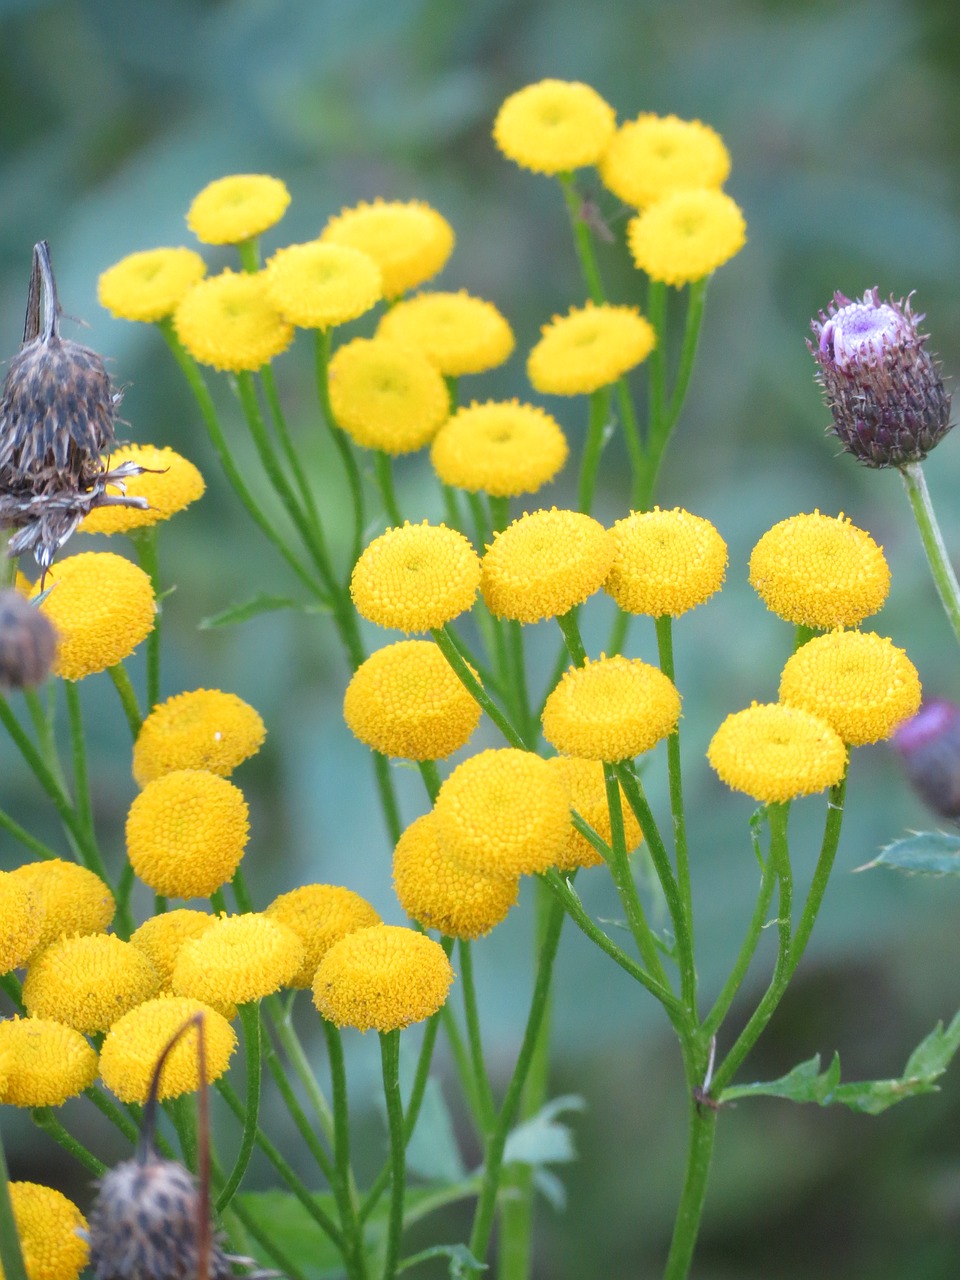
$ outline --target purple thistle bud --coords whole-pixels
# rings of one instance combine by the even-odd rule
[[[909,299],[881,302],[877,287],[853,302],[840,293],[812,325],[817,344],[807,343],[819,366],[817,377],[834,420],[831,430],[858,460],[871,467],[901,466],[922,460],[950,429],[950,401],[935,361],[924,349],[929,336],[917,330],[924,316],[912,313]]]
[[[932,699],[924,704],[919,712],[900,726],[893,735],[892,743],[899,755],[911,784],[928,805],[943,817],[960,819],[960,707],[945,699]]]

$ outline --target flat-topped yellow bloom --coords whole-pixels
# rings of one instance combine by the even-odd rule
[[[269,298],[263,273],[235,273],[226,269],[219,275],[202,280],[182,300],[174,313],[173,322],[179,340],[190,355],[200,363],[227,372],[257,371],[290,346],[295,329],[280,313]]]
[[[60,1021],[35,1017],[23,1018],[16,1016],[0,1020],[0,1059],[4,1067],[0,1079],[0,1103],[23,1107],[59,1106],[92,1085],[97,1075],[97,1053],[80,1032]]]
[[[222,917],[199,937],[183,944],[175,965],[172,983],[175,993],[196,997],[218,1009],[257,1000],[290,983],[299,971],[304,959],[304,946],[295,932],[280,921],[261,914],[250,913],[232,917]]]
[[[704,602],[722,586],[727,563],[727,546],[717,531],[709,521],[678,508],[663,512],[657,507],[653,511],[635,512],[615,523],[611,532],[616,549],[613,564],[603,587],[624,611],[656,617],[667,615],[676,617]]]
[[[426,292],[399,302],[383,315],[378,326],[377,335],[419,350],[446,376],[453,377],[482,372],[503,363],[513,351],[515,340],[509,324],[495,305],[461,290],[457,292]]]
[[[186,217],[187,224],[201,242],[214,245],[235,244],[250,239],[279,222],[290,203],[290,195],[283,182],[269,175],[241,174],[227,176],[209,183],[193,200]]]
[[[631,758],[650,749],[676,729],[680,713],[680,696],[672,682],[659,669],[639,660],[618,655],[593,661],[588,659],[584,666],[569,668],[547,698],[542,717],[544,737],[560,753],[592,760],[612,762]]]
[[[919,710],[922,690],[917,671],[905,652],[877,634],[839,630],[810,640],[794,653],[783,668],[779,694],[781,702],[803,708],[827,721],[847,744],[857,746],[889,738],[897,726]]]
[[[289,927],[300,939],[304,948],[304,956],[300,968],[287,985],[301,990],[310,987],[320,961],[333,944],[356,930],[382,923],[379,913],[360,895],[344,887],[327,884],[308,884],[277,897],[264,911],[264,915]]]
[[[216,689],[199,689],[178,694],[155,706],[143,722],[133,750],[133,775],[140,787],[167,773],[184,769],[203,770],[223,776],[229,776],[239,764],[257,752],[264,741],[266,730],[262,719],[255,709],[235,694]]]
[[[183,246],[136,252],[126,257],[102,273],[98,282],[98,298],[101,304],[116,317],[141,322],[156,322],[172,314],[183,297],[206,274],[206,264],[199,254]]]
[[[449,413],[449,396],[441,373],[421,351],[383,337],[371,339],[358,338],[337,349],[329,364],[329,391],[331,408],[337,424],[359,445],[397,455],[415,451],[431,441]]]
[[[653,279],[678,288],[707,276],[737,253],[746,241],[746,225],[741,210],[726,193],[710,189],[677,191],[658,200],[629,221],[627,235],[629,248],[636,266]]]
[[[402,527],[389,529],[366,548],[355,565],[350,582],[351,597],[361,616],[384,627],[391,627],[410,632],[421,632],[438,628],[472,607],[480,582],[481,570],[479,557],[463,535],[443,525],[433,526],[425,521],[417,526],[406,522]]]
[[[0,872],[0,976],[25,964],[39,943],[44,920],[42,903],[27,883],[7,872]]]
[[[569,452],[566,437],[554,418],[542,408],[514,401],[474,403],[453,413],[441,427],[431,444],[431,461],[442,483],[473,492],[485,492],[495,497],[508,497],[535,492],[554,478],[566,462]]]
[[[141,951],[155,968],[160,979],[162,993],[170,990],[173,970],[180,951],[185,942],[201,935],[216,921],[216,917],[204,911],[181,908],[166,911],[149,918],[140,925],[130,937],[130,943]]]
[[[584,83],[547,79],[523,88],[509,96],[500,107],[493,129],[494,141],[503,154],[522,167],[537,172],[552,175],[598,163],[615,132],[615,111],[594,89]]]
[[[855,526],[842,512],[837,518],[815,512],[795,516],[778,523],[761,537],[750,556],[750,582],[770,610],[785,620],[809,627],[829,629],[839,626],[855,626],[882,607],[889,591],[890,573],[884,553],[869,534]]]
[[[827,721],[800,708],[783,704],[755,704],[727,717],[712,738],[707,752],[708,760],[723,782],[763,803],[777,803],[821,791],[840,782],[846,770],[847,754],[843,741]]]
[[[145,509],[121,505],[96,507],[81,521],[80,530],[87,533],[111,534],[149,526],[167,519],[201,497],[205,490],[205,481],[195,465],[170,448],[150,445],[128,445],[115,450],[110,457],[111,468],[131,461],[146,469],[141,474],[132,476],[120,485],[107,485],[107,492],[143,497],[150,505]]]
[[[564,614],[601,588],[611,568],[615,547],[608,531],[597,521],[582,512],[553,509],[524,515],[497,534],[482,561],[481,589],[487,606],[494,615],[529,623]]]
[[[484,936],[503,920],[518,899],[519,877],[492,876],[468,870],[456,862],[439,840],[434,813],[428,813],[415,820],[402,834],[393,854],[393,883],[400,905],[407,915],[425,928],[435,929],[445,936],[472,939]]]
[[[86,1238],[87,1221],[74,1204],[59,1191],[43,1185],[22,1181],[9,1183],[10,1197],[28,1280],[76,1280],[87,1264],[89,1248]]]
[[[469,872],[512,880],[521,875],[539,873],[555,864],[565,845],[570,812],[569,794],[565,785],[540,755],[512,748],[486,750],[460,764],[441,785],[434,808],[437,836],[447,855]]]
[[[328,244],[318,241],[282,247],[268,262],[265,271],[266,289],[271,302],[289,323],[305,328],[325,329],[348,322],[362,315],[376,305],[383,295],[382,272],[371,256],[347,245]]]
[[[31,962],[23,987],[23,1001],[29,1015],[62,1022],[85,1034],[106,1030],[117,1018],[139,1004],[158,995],[161,978],[141,950],[113,935],[94,934],[59,939],[47,947]]]
[[[427,203],[420,201],[385,201],[379,198],[372,203],[362,202],[330,219],[320,235],[324,242],[350,246],[368,254],[379,265],[382,275],[384,297],[393,298],[423,283],[438,273],[446,263],[454,247],[454,232],[447,220]]]
[[[203,1014],[206,1083],[213,1083],[225,1073],[237,1043],[236,1037],[226,1018],[202,1001],[182,996],[163,995],[143,1003],[114,1022],[103,1043],[100,1056],[100,1073],[105,1084],[122,1102],[142,1104],[147,1100],[158,1060],[176,1033],[195,1015]],[[200,1085],[196,1026],[182,1035],[167,1056],[160,1076],[157,1095],[160,1101],[197,1091]]]
[[[10,877],[29,890],[35,897],[39,906],[41,925],[39,935],[27,962],[58,937],[99,933],[107,929],[114,917],[116,905],[110,889],[100,877],[82,866],[60,859],[50,859],[22,865],[9,873]]]
[[[542,337],[528,355],[527,375],[534,388],[543,394],[572,395],[591,393],[615,381],[646,358],[655,345],[656,337],[654,329],[635,307],[588,303],[584,307],[572,307],[565,316],[555,316],[550,323],[542,327]]]
[[[480,707],[455,674],[439,648],[430,640],[403,640],[376,651],[354,672],[344,696],[344,717],[347,725],[358,739],[386,756],[418,760],[442,760],[467,743],[480,720]]]
[[[373,1028],[383,1033],[403,1028],[432,1016],[444,1005],[454,974],[443,947],[427,936],[407,928],[380,924],[351,933],[332,946],[319,965],[313,984],[314,1003],[324,1018],[340,1027],[353,1027],[362,1031]]]
[[[569,792],[571,809],[576,811],[608,845],[612,845],[612,830],[602,761],[557,755],[546,762],[562,780]],[[566,846],[556,865],[560,871],[603,865],[603,858],[586,837],[579,832],[571,821],[568,832]],[[623,819],[626,851],[631,853],[642,841],[642,831],[621,790],[621,809]]]
[[[662,116],[642,112],[636,119],[623,123],[612,138],[599,167],[602,181],[619,199],[641,209],[678,190],[701,188],[720,188],[730,172],[730,157],[721,137],[715,130],[697,120],[683,120],[674,115]]]

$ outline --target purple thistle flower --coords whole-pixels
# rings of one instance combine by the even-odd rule
[[[960,707],[945,699],[932,699],[925,703],[917,714],[899,726],[892,738],[892,744],[899,755],[911,784],[925,802],[941,816],[954,819],[960,818]]]

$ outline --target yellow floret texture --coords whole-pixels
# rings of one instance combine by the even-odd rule
[[[69,1199],[53,1188],[29,1182],[11,1182],[8,1186],[28,1280],[76,1280],[86,1265],[89,1254],[89,1247],[83,1233],[87,1227],[86,1219]],[[0,1279],[4,1272],[0,1266]]]
[[[326,884],[308,884],[279,896],[264,910],[264,915],[289,927],[300,939],[304,948],[304,958],[298,971],[289,981],[288,986],[302,989],[310,987],[320,961],[333,944],[354,931],[381,923],[380,914],[360,895],[344,887]]]
[[[59,939],[44,950],[30,965],[23,986],[23,1001],[29,1015],[60,1021],[86,1034],[106,1030],[118,1017],[159,992],[160,978],[153,965],[139,949],[113,935],[96,934]]]
[[[180,951],[186,941],[198,937],[216,922],[216,917],[203,911],[181,908],[163,912],[146,920],[131,934],[130,943],[141,951],[153,965],[159,977],[162,991],[168,991],[171,986],[173,970]]]
[[[251,372],[262,368],[289,346],[294,336],[293,326],[283,318],[268,297],[263,274],[236,273],[226,270],[217,276],[200,281],[182,300],[174,314],[173,322],[179,340],[196,361],[224,372]]]
[[[421,448],[431,441],[448,414],[449,396],[440,371],[420,350],[384,337],[358,338],[338,348],[329,364],[329,390],[331,410],[338,426],[357,444],[395,455],[405,454]]]
[[[431,444],[431,462],[443,483],[473,492],[484,492],[497,497],[507,497],[534,492],[554,478],[566,462],[569,450],[565,436],[554,418],[541,408],[514,401],[474,403],[453,413],[441,427]]]
[[[207,1083],[212,1083],[225,1073],[236,1046],[236,1037],[228,1022],[222,1015],[199,1000],[180,996],[165,995],[145,1002],[115,1022],[105,1038],[100,1055],[100,1073],[105,1084],[122,1102],[142,1104],[146,1101],[158,1060],[174,1036],[193,1017],[202,1013]],[[200,1086],[198,1055],[198,1032],[195,1026],[182,1035],[168,1055],[161,1072],[157,1096],[161,1100],[196,1091]]]
[[[480,582],[481,570],[479,558],[468,540],[460,533],[443,525],[433,526],[424,521],[420,526],[406,523],[401,527],[389,529],[366,548],[355,565],[350,584],[351,596],[360,615],[381,626],[395,628],[408,632],[421,632],[438,628],[472,607]]]
[[[80,527],[83,532],[110,534],[146,527],[167,519],[201,497],[205,489],[203,477],[194,465],[171,448],[148,445],[130,445],[115,450],[110,457],[111,469],[131,461],[147,469],[123,481],[122,490],[126,495],[145,498],[150,505],[145,509],[120,505],[95,507],[83,520]],[[121,485],[108,485],[107,493],[121,493]]]
[[[324,329],[355,319],[373,307],[382,296],[382,276],[379,266],[369,255],[351,247],[315,241],[283,247],[270,259],[265,272],[267,292],[272,303],[286,320],[300,327]]]
[[[506,319],[492,303],[460,291],[456,293],[423,293],[397,303],[380,320],[376,335],[420,350],[447,378],[478,373],[501,364],[509,357],[515,345],[513,333]]]
[[[612,830],[603,765],[601,761],[565,756],[550,757],[547,762],[568,789],[571,809],[578,813],[608,845],[612,845]],[[560,871],[603,865],[604,859],[591,842],[570,822],[565,849],[555,864]],[[642,841],[642,831],[621,790],[620,798],[626,849],[628,853],[635,849]]]
[[[192,201],[186,217],[187,224],[201,242],[214,245],[238,243],[258,235],[279,221],[289,205],[290,195],[283,182],[269,175],[242,174],[227,176],[209,183]]]
[[[636,265],[652,279],[678,288],[704,278],[735,255],[746,242],[746,224],[738,205],[723,192],[710,189],[679,190],[658,200],[630,221],[627,232],[629,249]]]
[[[344,210],[328,222],[321,235],[322,241],[350,246],[368,254],[379,265],[382,275],[384,297],[392,298],[423,283],[441,270],[453,250],[455,238],[452,226],[435,210],[422,201],[388,202],[378,199],[371,203],[361,202],[358,206]]]
[[[659,617],[666,615],[676,617],[704,602],[722,586],[727,563],[727,546],[709,521],[678,508],[670,511],[655,510],[634,513],[616,522],[611,532],[616,548],[614,561],[603,588],[625,612]]]
[[[500,107],[493,129],[495,143],[505,156],[524,168],[549,175],[561,173],[598,162],[614,133],[616,112],[592,87],[579,82],[547,79],[524,87],[508,97]]]
[[[159,321],[172,313],[186,292],[204,276],[207,267],[200,255],[184,247],[142,251],[129,255],[100,275],[98,283],[98,298],[101,304],[115,316],[133,321],[150,322]]]
[[[234,917],[223,917],[199,937],[184,944],[175,964],[172,983],[175,992],[202,1000],[216,1008],[242,1004],[259,999],[290,983],[299,971],[304,959],[304,946],[295,932],[279,920],[252,913]]]
[[[24,864],[8,874],[33,893],[40,906],[41,926],[39,937],[28,961],[60,936],[95,934],[105,931],[115,916],[116,905],[110,889],[98,875],[79,865],[59,859]]]
[[[5,974],[25,964],[39,943],[44,922],[42,905],[38,897],[24,881],[6,872],[0,872],[0,974]]]
[[[591,393],[615,381],[646,358],[655,345],[656,335],[652,325],[633,307],[591,303],[581,308],[572,308],[566,316],[557,316],[542,328],[542,337],[528,355],[527,375],[534,388],[543,394],[574,395]]]
[[[200,770],[226,777],[242,762],[257,752],[265,739],[265,725],[256,710],[236,695],[216,689],[199,689],[178,694],[155,706],[142,725],[133,751],[133,776],[141,787],[161,776],[179,770]]]
[[[754,704],[748,708],[728,716],[713,736],[707,753],[710,764],[728,786],[764,803],[784,802],[799,796],[816,793],[840,782],[846,770],[847,754],[841,738],[826,721],[802,709],[781,704]]]
[[[583,667],[568,669],[546,700],[542,718],[544,736],[560,753],[589,759],[612,762],[630,758],[648,750],[676,729],[680,713],[680,696],[672,682],[660,670],[636,659],[619,656],[592,661],[588,659]]]
[[[644,113],[635,120],[624,123],[613,137],[600,165],[601,176],[605,185],[624,202],[642,208],[674,191],[693,188],[720,188],[730,171],[730,158],[722,139],[713,129],[697,120],[687,121],[672,115],[662,117]]]
[[[21,1107],[59,1106],[92,1085],[97,1075],[97,1054],[80,1032],[60,1021],[35,1017],[14,1017],[0,1021],[0,1053],[4,1066],[3,1077],[0,1081],[0,1102]]]

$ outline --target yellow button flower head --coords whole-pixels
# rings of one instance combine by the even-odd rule
[[[485,750],[458,766],[442,784],[434,806],[437,836],[447,855],[467,871],[514,881],[519,875],[539,873],[554,865],[564,848],[570,817],[570,803],[567,788],[543,758],[533,753],[511,748]]]
[[[186,217],[187,224],[201,242],[214,245],[236,244],[258,235],[278,222],[283,216],[290,202],[289,192],[282,181],[267,175],[232,175],[211,182],[193,199]]]
[[[503,154],[523,168],[550,175],[568,171],[598,162],[615,132],[615,111],[596,91],[586,84],[549,79],[525,87],[509,96],[500,107],[493,129],[494,141]]]
[[[351,597],[361,616],[384,627],[393,627],[409,632],[420,632],[438,628],[472,607],[480,582],[480,561],[471,545],[462,534],[443,525],[432,526],[425,521],[417,526],[407,522],[400,528],[389,529],[366,548],[355,565],[350,584]]]
[[[382,275],[379,266],[370,255],[349,246],[314,241],[282,248],[268,261],[265,273],[267,293],[274,306],[289,322],[302,328],[325,329],[353,320],[371,309],[383,296]]]
[[[569,793],[570,805],[608,844],[612,845],[612,834],[603,767],[601,761],[565,756],[548,758],[547,763],[562,780]],[[568,830],[566,847],[555,864],[560,871],[603,865],[603,859],[596,849],[571,823]],[[621,807],[623,819],[626,851],[630,852],[642,842],[641,829],[621,790]]]
[[[264,741],[266,731],[261,717],[252,707],[236,695],[216,689],[199,689],[178,694],[155,706],[143,723],[133,751],[133,775],[140,787],[174,770],[193,769],[228,776],[240,763],[256,753]]]
[[[12,1205],[28,1280],[76,1280],[86,1265],[90,1248],[81,1233],[87,1229],[86,1219],[69,1199],[53,1188],[29,1182],[10,1182],[9,1188]]]
[[[10,876],[34,894],[40,906],[41,930],[28,962],[49,944],[61,936],[84,935],[103,932],[112,922],[116,907],[111,891],[100,877],[83,867],[60,859],[51,859],[23,865],[10,872]]]
[[[44,920],[42,907],[38,897],[24,881],[7,872],[0,872],[0,974],[5,974],[25,964],[39,943]]]
[[[0,1021],[0,1057],[4,1065],[4,1079],[0,1087],[0,1102],[21,1107],[59,1106],[92,1085],[97,1075],[97,1054],[80,1032],[62,1022],[33,1017],[27,1018],[14,1017]]]
[[[565,436],[553,417],[541,408],[514,401],[474,403],[455,412],[441,427],[431,446],[431,461],[442,482],[472,492],[485,492],[496,497],[509,497],[534,492],[553,479],[567,460],[568,448]]]
[[[229,1023],[220,1013],[196,999],[166,995],[146,1001],[116,1021],[105,1038],[100,1055],[100,1073],[105,1084],[122,1102],[143,1104],[147,1099],[157,1062],[167,1045],[190,1018],[203,1013],[207,1084],[212,1083],[225,1073],[237,1042]],[[197,1091],[201,1085],[197,1051],[198,1030],[194,1027],[182,1035],[167,1057],[160,1076],[157,1096],[161,1100]]]
[[[31,962],[23,987],[23,1001],[29,1015],[60,1021],[86,1034],[106,1030],[116,1018],[159,992],[160,978],[152,964],[141,951],[114,935],[95,934],[57,939]]]
[[[680,712],[680,696],[672,682],[658,669],[638,660],[618,656],[588,662],[582,667],[568,669],[546,700],[542,718],[544,736],[559,752],[588,759],[612,762],[630,758],[648,750],[676,729]]]
[[[518,898],[519,879],[486,875],[465,869],[453,859],[439,841],[434,813],[429,813],[417,819],[405,830],[395,848],[393,859],[393,883],[400,904],[407,915],[426,928],[435,929],[445,936],[472,939],[485,935],[504,919]]]
[[[149,782],[131,804],[126,823],[127,854],[134,871],[155,893],[181,898],[208,897],[231,878],[244,854],[249,832],[247,803],[239,789],[222,777],[203,770],[176,770]]]
[[[206,912],[182,908],[163,912],[144,921],[131,935],[130,943],[143,953],[154,967],[160,979],[161,991],[168,991],[171,986],[173,969],[180,951],[185,942],[199,936],[215,923],[216,917]]]
[[[205,275],[206,265],[200,255],[184,246],[143,251],[129,255],[100,275],[98,283],[98,298],[101,304],[116,317],[133,321],[154,322],[171,315],[187,292]]]
[[[129,445],[113,451],[110,460],[111,468],[126,462],[133,462],[145,468],[143,472],[124,481],[123,490],[128,496],[142,496],[150,503],[147,509],[124,506],[98,506],[81,521],[81,532],[108,534],[123,532],[152,525],[167,519],[202,496],[206,486],[201,474],[193,464],[170,448],[147,445]],[[106,492],[120,492],[120,487],[109,485]]]
[[[628,245],[636,266],[653,279],[678,288],[707,276],[737,253],[746,241],[746,226],[741,210],[728,195],[715,189],[677,191],[657,201],[643,212],[631,219],[628,225]]]
[[[515,340],[508,322],[493,304],[462,291],[456,292],[425,292],[398,303],[385,313],[378,324],[377,335],[422,351],[444,376],[453,377],[485,371],[504,362],[514,349]]]
[[[811,640],[796,651],[786,663],[782,672],[779,695],[781,702],[804,709],[826,720],[846,743],[856,746],[887,739],[901,722],[916,714],[921,704],[921,686],[917,671],[905,652],[877,634],[854,631],[836,631]]]
[[[728,716],[713,736],[707,752],[708,760],[723,782],[763,803],[785,802],[799,796],[815,793],[840,782],[846,769],[846,750],[840,737],[826,721],[802,709],[781,704],[762,704],[753,703],[751,707]]]
[[[445,1002],[454,974],[443,948],[427,936],[411,929],[381,924],[351,933],[331,947],[321,962],[313,983],[313,1001],[324,1018],[340,1027],[354,1027],[362,1031],[373,1028],[380,1032],[389,1032],[426,1019],[438,1011]]]
[[[528,355],[527,375],[534,388],[543,394],[572,395],[591,393],[613,382],[646,358],[655,345],[655,330],[635,307],[588,303],[583,307],[572,307],[566,316],[555,316],[549,324],[542,327],[542,337]]]
[[[65,679],[75,681],[113,666],[129,656],[155,626],[156,603],[149,576],[135,564],[121,556],[107,552],[86,552],[63,559],[48,569],[45,585],[54,587],[39,607],[55,626],[58,634],[58,646],[54,671]]]
[[[435,210],[423,201],[389,202],[378,199],[372,203],[362,202],[353,208],[348,208],[329,220],[320,237],[325,242],[350,246],[368,254],[381,267],[384,296],[389,300],[421,284],[438,273],[446,263],[453,249],[455,239],[452,226]]]
[[[191,356],[200,363],[221,371],[236,372],[259,370],[288,347],[294,336],[294,327],[281,316],[268,297],[263,273],[236,273],[226,269],[222,274],[201,281],[183,299],[174,313],[173,322],[179,340]]]
[[[449,413],[449,396],[441,373],[421,351],[378,337],[373,339],[357,338],[337,350],[329,364],[329,388],[331,409],[338,425],[359,445],[397,455],[415,451],[430,442]]]
[[[722,586],[727,563],[727,546],[717,531],[709,521],[678,508],[663,512],[657,507],[652,511],[634,512],[614,524],[612,535],[616,548],[614,562],[603,588],[625,612],[657,617],[665,615],[676,617],[704,602]]]
[[[251,913],[233,917],[222,917],[198,938],[185,943],[176,961],[172,984],[175,992],[202,1000],[216,1008],[258,1000],[286,985],[298,974],[304,958],[304,946],[295,932],[284,924],[261,914]]]
[[[300,939],[304,948],[304,958],[298,971],[288,982],[288,986],[303,989],[311,987],[319,962],[335,942],[359,929],[382,923],[379,913],[360,895],[344,887],[326,884],[308,884],[279,896],[265,909],[264,915],[289,927]]]
[[[387,756],[418,760],[443,759],[466,744],[480,720],[480,708],[461,682],[433,641],[409,640],[394,643],[373,653],[354,673],[344,697],[344,719],[358,740]]]
[[[624,123],[613,137],[600,165],[600,174],[605,185],[620,199],[641,209],[678,190],[697,188],[720,188],[730,172],[730,157],[720,135],[698,120],[687,121],[672,115],[662,117],[642,112],[635,120]]]
[[[811,514],[798,515],[778,523],[763,535],[751,552],[749,580],[770,610],[785,620],[810,627],[828,629],[840,626],[855,626],[881,608],[887,597],[891,574],[882,550],[868,533],[854,526],[842,513],[836,518],[821,514],[818,510]]]
[[[600,589],[611,568],[615,547],[608,531],[597,521],[581,512],[553,509],[524,515],[495,536],[482,561],[481,589],[487,606],[495,616],[529,623],[564,614]]]

